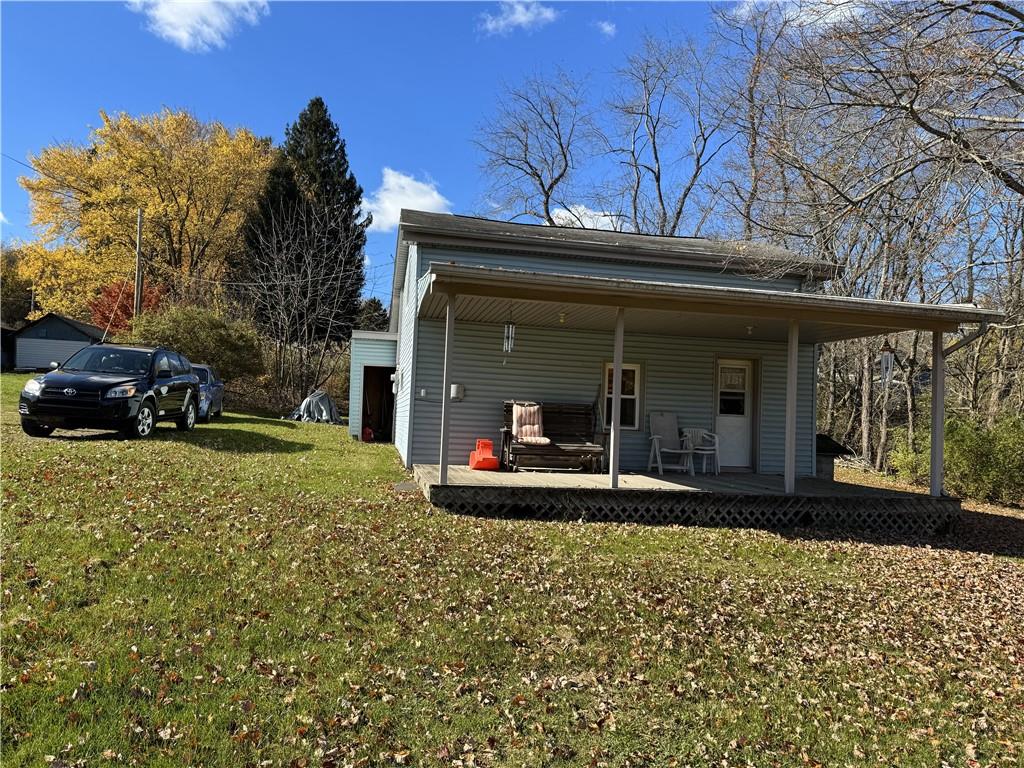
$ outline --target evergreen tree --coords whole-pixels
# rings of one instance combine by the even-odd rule
[[[389,324],[389,313],[377,297],[371,297],[362,302],[359,318],[356,327],[361,330],[378,331],[387,331]]]
[[[345,143],[322,98],[314,96],[293,125],[287,126],[283,152],[293,172],[294,181],[305,203],[328,210],[337,226],[336,236],[340,242],[348,242],[351,255],[338,288],[345,292],[343,337],[347,338],[357,319],[361,305],[360,298],[365,281],[364,258],[366,231],[372,219],[360,211],[363,191],[350,169]]]
[[[295,214],[302,206],[314,211],[316,219],[331,221],[327,233],[320,228],[304,248],[291,248],[291,252],[315,258],[317,253],[343,253],[330,285],[317,286],[317,290],[337,291],[339,311],[321,330],[323,336],[335,341],[344,341],[358,322],[361,305],[361,293],[365,282],[364,257],[366,232],[372,218],[360,210],[363,191],[350,169],[345,144],[322,99],[315,96],[300,114],[296,122],[286,127],[285,140],[271,169],[257,211],[251,219],[247,242],[249,253],[271,242],[285,239],[296,242],[309,238],[309,233],[304,231],[282,231],[288,227],[298,227],[300,222],[309,221],[311,217]],[[294,280],[301,280],[309,273],[300,261],[294,264]],[[308,321],[300,310],[293,313],[296,325]]]

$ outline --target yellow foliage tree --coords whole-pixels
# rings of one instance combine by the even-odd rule
[[[64,244],[47,247],[37,241],[20,246],[20,257],[17,266],[19,276],[31,282],[35,295],[36,310],[30,319],[52,311],[88,322],[91,315],[88,302],[97,295],[103,287],[118,280],[130,279],[126,266],[122,268],[112,260],[99,260],[89,257],[82,248]],[[127,301],[131,301],[131,285],[127,289]]]
[[[274,155],[269,142],[244,129],[230,130],[218,122],[203,123],[190,113],[165,109],[159,114],[137,117],[122,113],[112,117],[101,111],[102,125],[93,131],[87,145],[63,144],[48,147],[30,161],[37,175],[19,179],[31,198],[32,223],[38,228],[37,258],[29,260],[22,272],[35,282],[37,300],[41,307],[78,314],[103,286],[130,274],[134,264],[137,209],[143,209],[144,221],[142,245],[147,279],[166,285],[177,295],[210,291],[210,282],[224,276],[229,255],[238,251],[246,218],[255,206]]]

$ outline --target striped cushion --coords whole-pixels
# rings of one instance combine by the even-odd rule
[[[540,405],[535,403],[515,403],[513,409],[513,436],[522,441],[528,438],[543,438],[543,431],[542,410]]]

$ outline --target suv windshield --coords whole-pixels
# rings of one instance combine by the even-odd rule
[[[93,346],[84,349],[74,355],[62,366],[62,370],[74,372],[78,371],[108,373],[146,374],[149,370],[152,353],[145,351]]]

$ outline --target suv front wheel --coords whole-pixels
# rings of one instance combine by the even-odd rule
[[[194,399],[189,398],[182,415],[176,422],[177,429],[180,431],[189,431],[193,430],[196,424],[197,416],[197,408]]]
[[[146,438],[151,435],[155,426],[156,417],[152,403],[147,400],[142,403],[136,416],[125,430],[125,436],[129,438]]]
[[[21,424],[23,431],[28,435],[34,437],[47,437],[53,433],[54,427],[25,419],[21,419]]]

